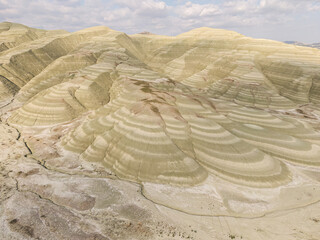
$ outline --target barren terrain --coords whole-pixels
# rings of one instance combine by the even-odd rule
[[[38,30],[19,24],[4,22],[0,27],[0,239],[104,239],[108,240],[161,239],[227,240],[232,239],[257,240],[316,240],[320,238],[320,50],[267,40],[249,38],[235,32],[217,29],[201,28],[173,37],[145,34],[128,35],[105,27],[95,27],[75,32]]]

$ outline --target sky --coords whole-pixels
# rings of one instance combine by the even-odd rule
[[[320,0],[210,0],[191,0],[187,1],[183,0],[50,0],[0,0],[0,22],[7,21],[20,23],[32,27],[47,29],[64,29],[70,31],[74,31],[93,26],[102,25],[130,34],[148,31],[156,34],[169,35],[176,35],[200,27],[208,27],[232,30],[251,37],[271,39],[281,41],[291,40],[307,43],[320,42]]]

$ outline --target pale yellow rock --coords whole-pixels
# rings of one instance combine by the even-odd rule
[[[275,116],[272,111],[279,113],[298,108],[300,104],[317,104],[320,94],[317,87],[320,74],[320,51],[309,48],[301,48],[273,41],[249,38],[235,32],[218,29],[201,28],[173,37],[144,34],[128,35],[103,27],[95,27],[72,33],[60,33],[48,35],[41,30],[43,36],[18,44],[0,54],[2,99],[4,103],[17,94],[13,104],[18,107],[8,119],[9,123],[18,126],[49,127],[79,119],[81,124],[62,138],[61,145],[66,150],[78,153],[80,160],[100,163],[121,178],[138,182],[152,182],[186,186],[200,184],[209,176],[215,176],[239,184],[258,187],[275,187],[290,182],[292,174],[286,163],[310,166],[320,166],[320,134],[306,122],[289,117]],[[90,116],[82,117],[92,110]],[[16,30],[16,35],[23,34]]]
[[[0,23],[0,151],[0,238],[7,239],[130,239],[161,240],[174,239],[225,240],[232,239],[293,240],[319,239],[320,159],[320,50],[289,45],[275,41],[249,38],[235,32],[220,29],[200,28],[174,37],[145,34],[128,35],[105,27],[94,27],[73,33],[40,30],[13,23]]]

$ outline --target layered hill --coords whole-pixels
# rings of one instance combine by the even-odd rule
[[[100,174],[144,185],[142,194],[154,202],[189,214],[210,216],[221,215],[242,217],[259,216],[270,212],[304,206],[320,200],[320,183],[315,174],[320,172],[320,50],[296,46],[264,39],[253,39],[231,31],[207,28],[201,28],[173,37],[150,34],[128,35],[103,26],[85,29],[74,33],[40,30],[13,23],[0,23],[0,105],[3,110],[2,120],[20,131],[33,158],[48,169],[61,173],[76,174]],[[215,206],[210,211],[202,208],[213,191],[217,191],[219,196],[213,197]],[[257,196],[246,197],[246,191],[256,191]],[[191,204],[181,204],[184,198],[188,198]],[[260,206],[250,210],[250,202]],[[208,191],[208,195],[201,195],[198,191]],[[198,190],[187,191],[182,193],[181,188]]]

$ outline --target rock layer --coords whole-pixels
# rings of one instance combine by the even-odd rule
[[[291,163],[310,166],[319,166],[320,147],[319,143],[320,135],[307,123],[298,120],[272,115],[266,111],[286,111],[297,108],[302,104],[316,104],[320,95],[317,89],[320,71],[320,51],[312,49],[299,48],[273,41],[252,39],[231,31],[200,28],[174,37],[140,34],[130,36],[104,27],[95,27],[72,33],[49,33],[43,30],[36,39],[26,41],[3,51],[0,56],[1,65],[2,99],[9,98],[8,94],[17,95],[13,103],[18,107],[11,115],[7,122],[16,126],[41,126],[46,127],[68,122],[80,117],[82,123],[61,139],[61,146],[65,149],[79,154],[80,160],[101,163],[120,178],[138,182],[146,181],[186,186],[200,184],[211,174],[239,184],[260,187],[274,187],[291,182],[291,173],[286,164]]]
[[[319,239],[320,159],[320,50],[294,46],[274,41],[249,38],[235,32],[217,29],[201,28],[173,37],[145,34],[128,35],[105,27],[96,27],[74,32],[40,30],[13,23],[0,23],[0,107],[1,111],[0,134],[0,239],[150,239],[155,240],[180,239],[220,240],[233,239],[300,239]]]

